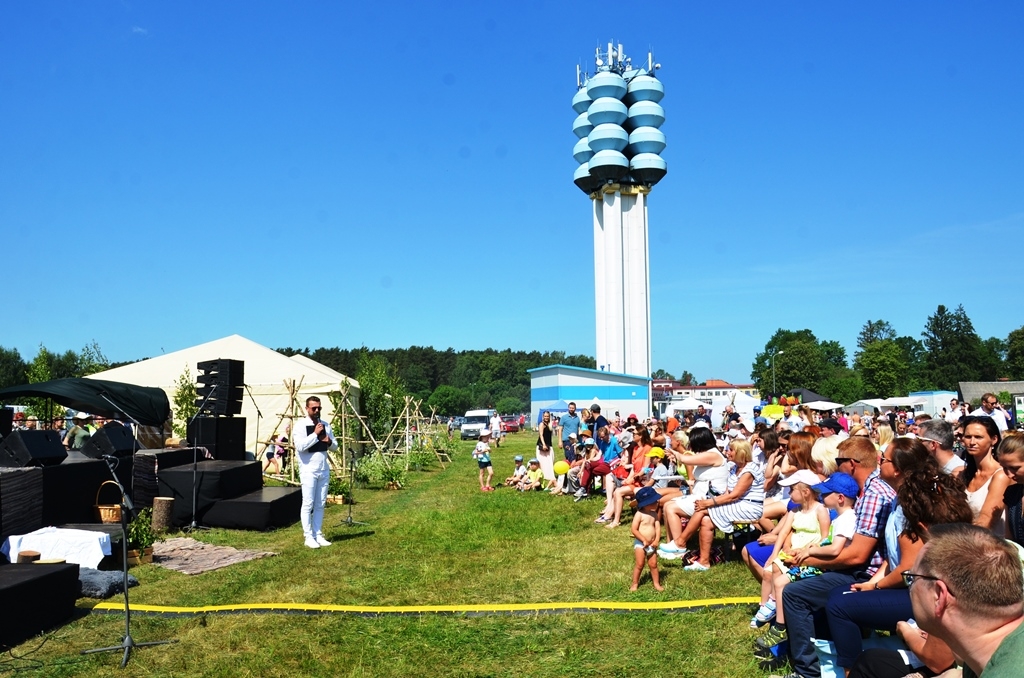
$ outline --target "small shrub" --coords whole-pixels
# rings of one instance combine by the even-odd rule
[[[405,469],[397,463],[392,462],[377,450],[359,461],[356,470],[356,477],[370,485],[399,489],[405,482],[406,478]]]

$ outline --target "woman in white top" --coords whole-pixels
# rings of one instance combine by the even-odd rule
[[[983,416],[970,416],[960,420],[964,428],[963,442],[969,454],[961,477],[967,486],[967,498],[975,517],[974,524],[989,529],[997,536],[1005,537],[1005,517],[1004,492],[1012,481],[1002,470],[993,453],[1000,441],[1000,432],[991,417]]]
[[[658,555],[670,559],[679,557],[685,552],[687,539],[700,531],[700,547],[698,560],[683,568],[692,571],[704,571],[710,568],[710,552],[714,534],[717,529],[727,534],[733,532],[735,522],[755,523],[763,513],[764,487],[763,467],[752,459],[752,448],[747,441],[735,440],[730,442],[726,452],[731,472],[726,492],[720,495],[713,495],[697,502],[695,508],[699,511],[692,518],[676,540],[660,547]]]
[[[669,539],[670,544],[683,530],[682,518],[688,519],[695,511],[695,502],[712,494],[717,495],[725,492],[730,474],[730,468],[725,457],[717,448],[717,442],[710,428],[703,426],[689,429],[689,442],[691,454],[684,456],[684,462],[692,485],[690,494],[676,497],[665,502],[663,508]]]

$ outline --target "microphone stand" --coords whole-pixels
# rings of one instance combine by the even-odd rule
[[[192,501],[192,520],[189,526],[182,531],[190,532],[202,529],[207,529],[199,526],[196,519],[198,486],[197,481],[198,447],[194,435],[192,443],[194,453],[193,466]],[[196,413],[188,422],[187,428],[191,428],[193,423],[204,410],[211,396],[216,392],[218,385],[214,384],[211,389],[202,402]]]
[[[115,471],[119,461],[117,457],[106,455],[102,455],[114,480],[121,493],[122,563],[125,621],[125,634],[120,645],[82,650],[81,655],[97,653],[123,651],[121,669],[125,668],[130,658],[133,648],[178,643],[177,639],[144,642],[136,643],[131,634],[131,616],[129,600],[128,564],[127,560],[128,542],[127,528],[129,514],[133,519],[137,516],[135,509]]]

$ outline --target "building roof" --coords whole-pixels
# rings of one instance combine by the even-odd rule
[[[986,393],[998,394],[1004,390],[1012,394],[1024,394],[1024,381],[986,381],[984,382],[959,382],[959,387],[962,398],[965,402],[970,403],[976,400],[980,400],[981,396]]]
[[[651,381],[650,377],[646,377],[641,375],[633,375],[622,373],[617,373],[601,370],[572,366],[561,364],[554,364],[526,370],[529,373],[556,368],[585,372],[617,377],[625,377],[633,379],[637,379]]]

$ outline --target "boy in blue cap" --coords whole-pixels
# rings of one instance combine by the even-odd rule
[[[504,484],[507,486],[513,487],[518,485],[526,475],[527,471],[527,467],[523,463],[523,455],[516,455],[514,458],[514,468],[512,476],[505,479]]]
[[[657,566],[657,544],[659,540],[661,530],[658,503],[661,495],[652,487],[641,487],[636,493],[637,508],[631,528],[631,532],[634,537],[634,545],[635,563],[630,591],[636,591],[639,585],[639,581],[645,562],[649,568],[654,588],[659,591],[663,591]]]
[[[856,515],[853,509],[859,493],[859,486],[855,478],[843,472],[835,472],[825,481],[815,485],[811,489],[818,494],[826,508],[836,511],[837,517],[831,522],[829,542],[821,545],[810,545],[795,551],[787,561],[790,566],[789,577],[791,581],[821,574],[821,569],[802,565],[808,557],[831,559],[839,555],[841,551],[852,543],[856,529]],[[788,638],[786,627],[780,586],[776,584],[777,588],[776,595],[777,606],[776,617],[764,635],[755,640],[755,644],[764,651]]]

